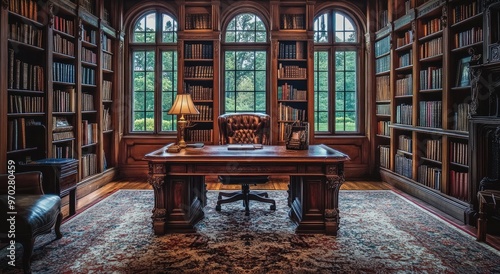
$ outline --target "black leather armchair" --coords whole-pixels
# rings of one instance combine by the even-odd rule
[[[266,114],[256,113],[234,113],[230,114],[225,114],[218,117],[218,122],[220,133],[219,145],[234,144],[257,144],[268,145],[270,142],[269,134],[270,128],[270,116]],[[235,201],[242,200],[245,207],[245,215],[249,216],[249,201],[253,200],[267,203],[271,203],[271,211],[276,209],[275,201],[268,198],[267,192],[250,191],[250,184],[263,184],[269,181],[268,176],[238,176],[233,175],[229,176],[219,176],[219,181],[223,184],[239,184],[243,187],[241,191],[228,193],[226,192],[220,192],[218,198],[216,210],[221,211],[221,204],[230,203]]]
[[[42,173],[38,171],[31,172],[15,173],[9,178],[9,174],[0,174],[0,220],[0,239],[10,244],[10,240],[14,240],[22,245],[24,250],[22,261],[23,268],[25,273],[31,273],[31,257],[33,250],[35,238],[40,235],[50,233],[55,226],[56,239],[60,239],[62,235],[60,231],[60,226],[62,221],[61,204],[61,200],[59,196],[54,194],[44,194],[42,187]],[[15,239],[9,237],[9,230],[11,230],[11,222],[7,221],[11,216],[15,216]],[[7,210],[9,205],[9,194],[15,197],[15,203],[12,211],[17,212],[15,215],[9,214]],[[8,188],[13,185],[15,188]],[[11,191],[15,189],[15,193]]]

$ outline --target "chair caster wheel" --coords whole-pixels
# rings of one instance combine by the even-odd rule
[[[276,210],[276,205],[271,205],[270,208],[270,210]]]
[[[221,205],[216,205],[216,208],[215,206],[216,211],[221,211]]]

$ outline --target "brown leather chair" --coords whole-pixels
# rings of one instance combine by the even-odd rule
[[[220,133],[219,145],[234,144],[257,144],[268,145],[270,142],[269,134],[270,128],[270,116],[266,114],[256,113],[233,113],[222,115],[218,117],[218,122]],[[268,198],[267,192],[250,191],[250,184],[263,184],[269,181],[269,176],[243,176],[232,175],[228,176],[219,176],[219,181],[223,184],[240,184],[243,190],[236,192],[220,192],[218,198],[216,208],[217,212],[221,210],[221,204],[230,203],[235,201],[242,200],[245,207],[245,215],[249,216],[249,201],[253,200],[267,203],[271,203],[270,209],[275,211],[276,207],[275,201]]]
[[[10,244],[9,230],[11,225],[10,221],[7,221],[10,217],[15,216],[15,242],[20,243],[23,247],[23,253],[22,264],[25,273],[31,273],[31,257],[33,250],[35,238],[40,235],[50,233],[55,226],[56,239],[60,239],[62,235],[60,231],[60,226],[62,221],[61,204],[61,199],[58,195],[52,194],[44,194],[42,187],[42,173],[38,171],[31,171],[33,172],[13,173],[9,178],[9,174],[0,174],[0,220],[0,239]],[[14,209],[10,210],[18,214],[8,214],[9,202],[9,195],[15,197]],[[9,188],[10,185],[15,186],[15,194],[13,188]]]

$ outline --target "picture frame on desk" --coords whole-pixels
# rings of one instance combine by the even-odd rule
[[[458,67],[457,74],[456,87],[465,87],[470,85],[470,70],[469,72],[471,57],[469,56],[463,58],[458,61]]]

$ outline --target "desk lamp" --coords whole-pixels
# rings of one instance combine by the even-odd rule
[[[199,112],[196,108],[193,102],[190,94],[177,94],[174,102],[172,107],[168,112],[169,115],[180,115],[180,118],[178,120],[178,126],[177,128],[180,134],[180,139],[178,143],[179,148],[182,149],[186,147],[186,143],[184,139],[184,133],[185,127],[187,122],[184,115],[191,114],[199,114]]]

